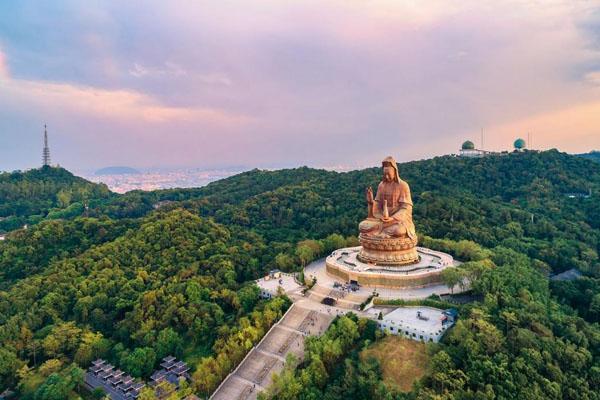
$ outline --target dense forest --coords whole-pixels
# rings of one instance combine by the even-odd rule
[[[0,174],[0,232],[7,232],[5,241],[0,241],[0,389],[13,388],[23,400],[76,398],[81,374],[93,358],[103,357],[137,377],[147,378],[163,355],[173,354],[189,362],[194,371],[191,389],[199,395],[208,394],[289,306],[286,297],[264,302],[251,281],[274,267],[291,272],[338,247],[356,243],[357,224],[366,214],[363,189],[380,181],[380,168],[342,173],[306,168],[272,171],[252,170],[199,188],[113,194],[103,185],[92,184],[62,169],[47,167],[22,173]],[[311,339],[306,360],[297,371],[287,371],[279,378],[277,390],[267,395],[279,398],[342,398],[344,393],[355,393],[354,398],[523,399],[596,399],[600,390],[600,259],[600,164],[553,150],[473,159],[448,156],[400,164],[400,175],[410,184],[415,205],[414,218],[419,234],[428,244],[459,252],[465,243],[486,256],[474,282],[475,297],[484,299],[461,307],[461,320],[440,345],[431,346],[431,367],[409,394],[382,385],[378,362],[357,357],[360,349],[377,340],[371,324],[353,317],[339,319],[323,338]],[[576,281],[549,281],[548,275],[577,267],[586,277]]]
[[[0,173],[0,232],[13,230],[27,224],[31,224],[39,222],[45,218],[63,218],[74,217],[82,214],[89,201],[106,199],[112,195],[107,186],[102,184],[95,184],[75,176],[65,169],[46,166],[39,169],[33,169],[26,172]]]
[[[585,158],[595,161],[600,162],[600,151],[590,151],[592,152],[581,154],[579,154],[579,156]]]

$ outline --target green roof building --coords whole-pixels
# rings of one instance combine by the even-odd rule
[[[472,141],[468,140],[462,144],[462,149],[465,150],[471,150],[475,149],[474,143]]]
[[[468,140],[462,144],[460,151],[459,149],[459,156],[463,157],[474,158],[483,157],[489,154],[485,151],[484,150],[476,149],[474,144],[472,141]]]

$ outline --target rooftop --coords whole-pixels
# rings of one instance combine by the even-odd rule
[[[166,362],[167,363],[171,363],[175,361],[176,359],[176,357],[172,356],[166,356],[168,357],[164,357],[162,361]]]
[[[279,286],[283,287],[284,292],[288,293],[300,288],[300,285],[298,285],[292,276],[282,274],[280,278],[271,278],[267,280],[266,278],[261,278],[256,282],[259,287],[262,290],[275,294]]]
[[[151,376],[150,379],[156,381],[163,379],[167,375],[167,371],[163,370],[157,370],[159,371],[155,371]]]
[[[383,320],[392,322],[397,326],[406,326],[420,331],[431,332],[435,332],[443,329],[442,320],[444,317],[443,310],[427,307],[418,306],[420,307],[400,307],[390,313],[383,316]],[[417,317],[417,312],[421,313],[422,318]]]

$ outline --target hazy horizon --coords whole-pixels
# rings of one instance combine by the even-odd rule
[[[380,160],[373,160],[373,162],[365,164],[349,164],[327,165],[320,165],[308,163],[287,164],[239,165],[191,166],[181,166],[173,165],[140,167],[133,165],[107,165],[94,168],[69,168],[59,163],[52,163],[52,166],[64,168],[76,175],[87,179],[93,176],[101,177],[104,175],[96,175],[96,171],[106,168],[118,167],[133,168],[142,174],[157,173],[167,173],[181,171],[213,172],[220,171],[228,171],[236,174],[254,169],[270,170],[291,169],[304,167],[341,172],[345,172],[370,168],[376,168],[380,166]],[[406,160],[396,159],[399,164],[411,162],[423,161],[437,157],[452,156],[458,156],[458,150],[445,154],[436,154],[429,157],[423,157]],[[4,169],[0,168],[0,173],[8,173],[16,171],[25,171],[42,167],[40,162],[38,164],[19,169]],[[539,151],[555,150],[573,155],[578,155],[596,152],[600,152],[598,149],[590,149],[575,153],[562,151],[561,149],[552,148]],[[511,152],[513,148],[507,148],[498,152],[506,151]],[[121,173],[116,173],[107,175],[118,175]]]
[[[600,2],[470,1],[460,3],[377,0],[369,2],[349,1],[256,2],[150,1],[141,6],[115,1],[78,3],[65,0],[45,3],[29,1],[0,3],[0,170],[31,169],[41,164],[43,125],[47,123],[53,162],[76,172],[123,164],[135,168],[223,168],[229,165],[268,168],[309,165],[322,168],[375,166],[389,153],[402,162],[456,153],[465,139],[481,147],[480,130],[485,129],[485,150],[510,150],[517,136],[526,139],[531,131],[532,148],[582,153],[600,148]]]
[[[180,170],[227,170],[246,171],[254,169],[278,170],[279,169],[291,169],[303,167],[340,171],[358,170],[368,168],[379,167],[381,160],[374,160],[370,163],[362,164],[349,164],[325,165],[305,163],[289,164],[283,164],[241,165],[230,165],[200,166],[179,166],[175,165],[169,166],[158,166],[140,167],[133,165],[110,165],[102,166],[98,168],[88,169],[83,168],[74,170],[71,172],[85,173],[90,174],[103,168],[112,167],[131,167],[143,173],[148,172],[166,172]],[[428,157],[423,157],[396,161],[401,163],[426,160],[437,157],[458,155],[459,147],[455,151],[444,154],[434,154]],[[589,149],[581,152],[571,153],[566,151],[567,154],[577,155],[594,152],[599,152],[600,150],[596,149]],[[514,150],[508,147],[497,151],[511,151]],[[561,152],[565,152],[560,149],[552,148],[542,150],[544,151],[553,149]]]

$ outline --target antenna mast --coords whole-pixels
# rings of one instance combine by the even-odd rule
[[[484,148],[484,131],[482,127],[481,129],[481,150],[485,149]]]
[[[48,145],[48,141],[47,128],[45,124],[44,126],[44,138],[43,159],[43,166],[50,166],[51,159],[50,158],[50,150]]]

